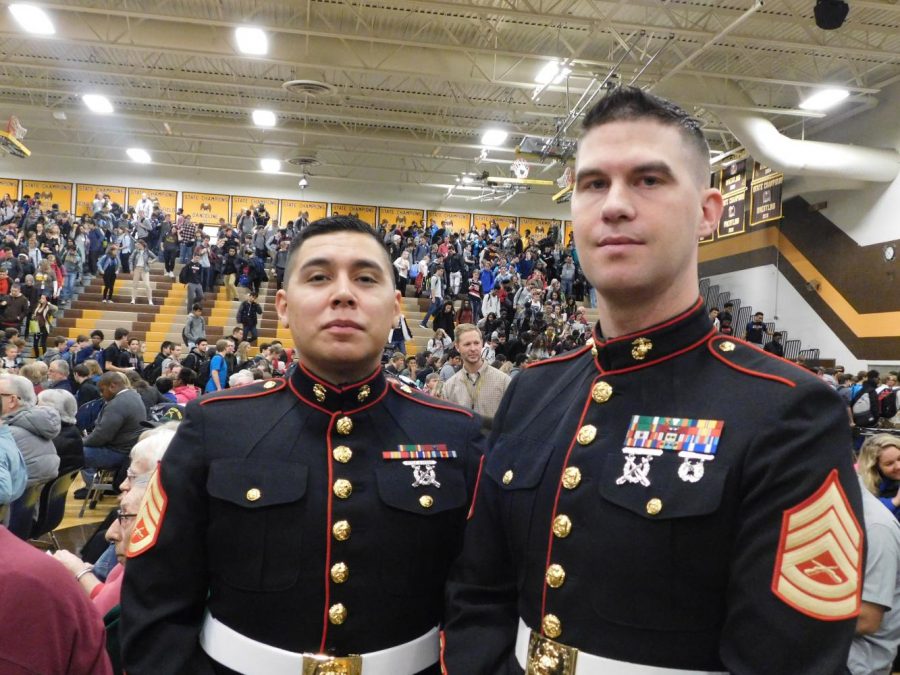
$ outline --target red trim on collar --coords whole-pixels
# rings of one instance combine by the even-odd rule
[[[596,333],[596,327],[592,332],[597,346],[603,346],[645,335],[648,333],[654,332],[672,325],[682,320],[690,314],[696,311],[703,303],[702,298],[698,297],[695,303],[683,312],[668,320],[662,323],[649,326],[640,331],[607,339],[601,339],[598,344]]]
[[[394,391],[405,398],[428,407],[454,412],[466,415],[471,418],[473,418],[474,414],[464,409],[442,405],[437,403],[433,403],[429,401],[424,401],[402,391],[401,385],[395,382],[390,382],[389,384]]]
[[[386,385],[380,395],[371,401],[366,403],[358,408],[342,411],[342,414],[348,415],[357,413],[369,408],[373,406],[380,401],[386,396],[388,389]]]
[[[480,459],[472,500],[469,511],[467,515],[467,521],[473,517],[478,495],[478,491],[480,484],[485,458],[483,454]]]
[[[348,390],[359,387],[374,380],[381,371],[381,368],[376,368],[371,375],[359,381],[342,386],[337,386],[329,383],[314,374],[300,361],[298,364],[299,368],[311,379],[336,393],[342,393]]]
[[[271,394],[280,391],[285,388],[287,381],[282,378],[273,378],[266,381],[275,381],[277,386],[258,392],[238,394],[223,396],[219,396],[202,399],[198,402],[201,406],[210,403],[223,400],[235,400],[255,398]],[[238,391],[242,387],[237,387],[239,388],[222,390],[220,391]],[[211,393],[218,393],[216,392],[208,392]]]
[[[526,366],[526,369],[541,366],[550,363],[560,362],[570,360],[579,357],[589,350],[593,348],[592,345],[585,345],[580,348],[571,352],[535,362]]]
[[[715,328],[710,331],[699,340],[683,348],[665,356],[649,362],[628,367],[616,370],[604,370],[599,363],[598,358],[593,358],[593,362],[600,373],[604,375],[613,375],[626,373],[645,368],[651,367],[681,355],[698,347],[715,335]]]
[[[775,375],[752,370],[738,365],[732,362],[720,354],[713,346],[718,338],[710,339],[707,346],[711,354],[723,363],[739,372],[763,379],[766,379],[782,383],[790,387],[797,387],[796,383],[785,378]],[[721,340],[728,340],[734,342],[727,336],[722,336]],[[757,350],[769,356],[763,350]]]
[[[559,477],[557,483],[557,488],[551,513],[546,562],[544,569],[546,570],[551,563],[553,543],[554,541],[553,526],[553,522],[557,515],[559,501],[562,488],[562,481],[565,470],[568,465],[570,457],[576,443],[578,432],[584,424],[585,419],[592,400],[591,393],[592,388],[599,380],[601,376],[597,376],[593,380],[588,390],[588,394],[580,416],[576,430],[573,436],[564,459]],[[541,575],[542,588],[541,613],[542,617],[546,615],[547,593],[548,586]],[[540,632],[543,636],[543,625]]]

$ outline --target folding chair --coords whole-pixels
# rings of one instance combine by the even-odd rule
[[[38,509],[38,516],[32,527],[30,538],[37,539],[48,533],[54,548],[59,550],[60,546],[54,531],[64,519],[67,494],[80,470],[76,470],[67,474],[60,475],[57,479],[45,485],[40,495]]]
[[[88,487],[88,491],[79,513],[79,518],[83,517],[85,509],[89,506],[92,509],[96,508],[97,502],[101,500],[103,495],[108,493],[112,493],[116,490],[115,481],[118,469],[96,469],[93,477]]]

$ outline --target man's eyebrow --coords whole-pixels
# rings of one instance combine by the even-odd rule
[[[351,269],[357,270],[360,269],[375,269],[383,272],[381,265],[375,260],[367,258],[359,258],[351,262]],[[307,269],[313,267],[330,267],[334,265],[334,260],[324,257],[312,258],[306,261],[300,266],[300,270]]]
[[[629,169],[629,173],[635,174],[654,173],[659,173],[670,177],[674,176],[673,170],[666,162],[660,161],[655,161],[639,164]],[[596,167],[587,167],[577,172],[575,182],[577,183],[589,178],[609,175],[603,169]]]

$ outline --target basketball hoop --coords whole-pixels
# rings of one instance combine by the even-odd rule
[[[30,156],[31,152],[20,140],[24,137],[27,131],[15,116],[10,116],[5,131],[0,131],[0,155],[7,154],[17,157],[22,158]]]
[[[12,136],[17,140],[23,140],[28,130],[22,126],[17,116],[11,115],[8,120],[6,127],[6,132]]]

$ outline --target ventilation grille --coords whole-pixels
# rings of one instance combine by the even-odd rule
[[[335,90],[334,86],[321,81],[297,79],[285,82],[281,85],[283,89],[294,94],[310,97],[318,97],[327,96],[333,94]]]

